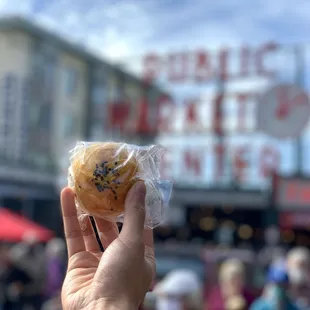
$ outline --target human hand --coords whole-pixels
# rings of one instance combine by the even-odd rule
[[[138,182],[132,187],[127,196],[125,204],[125,216],[122,230],[120,234],[116,224],[101,219],[95,218],[101,241],[105,249],[104,253],[101,252],[88,217],[79,222],[75,205],[74,194],[70,188],[65,188],[61,194],[61,201],[65,233],[68,250],[68,268],[62,291],[62,302],[64,310],[105,309],[137,310],[150,287],[155,271],[155,262],[153,244],[153,235],[152,230],[144,230],[145,212],[145,186],[142,182]]]

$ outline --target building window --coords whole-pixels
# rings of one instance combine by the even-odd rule
[[[103,104],[105,101],[105,90],[103,86],[99,85],[95,86],[94,85],[92,92],[92,100],[96,105]]]
[[[52,109],[50,105],[40,106],[40,115],[39,124],[39,128],[45,130],[45,132],[49,131],[50,127],[51,127]]]
[[[104,83],[106,76],[106,71],[105,69],[101,67],[102,68],[96,69],[94,71],[93,78],[96,84],[97,83]]]
[[[67,95],[70,96],[74,96],[76,93],[78,86],[78,73],[75,69],[71,67],[72,68],[67,68],[65,72],[65,85],[66,89],[65,90]]]
[[[49,104],[51,104],[52,99],[54,95],[55,77],[55,62],[52,61],[54,60],[48,60],[45,65],[44,70],[44,92],[45,102]]]
[[[9,134],[9,128],[11,124],[13,127],[16,120],[15,118],[16,112],[16,108],[18,97],[17,99],[18,94],[17,83],[17,78],[15,75],[11,74],[7,74],[4,79],[4,92],[3,105],[4,125],[4,129],[5,135]]]
[[[64,118],[64,126],[63,124],[64,135],[65,137],[69,137],[73,135],[74,131],[74,119],[73,115],[69,114]]]
[[[28,116],[29,108],[29,89],[30,85],[28,77],[23,80],[22,86],[21,101],[22,110],[21,125],[21,126],[22,131],[24,132],[28,129],[28,125],[29,115]]]
[[[93,141],[97,140],[101,140],[103,137],[104,130],[103,129],[103,124],[99,121],[94,121],[92,125],[91,126],[91,138]]]
[[[32,105],[29,106],[29,113],[27,114],[29,118],[28,119],[28,123],[29,127],[33,128],[37,128],[39,126],[40,112],[40,107],[37,105],[32,104]]]

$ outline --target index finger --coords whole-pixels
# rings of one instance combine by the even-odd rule
[[[61,202],[62,212],[64,227],[65,237],[67,245],[69,258],[78,252],[85,251],[85,246],[83,237],[79,221],[78,222],[77,212],[75,204],[75,200],[74,193],[71,188],[65,188],[61,193]]]

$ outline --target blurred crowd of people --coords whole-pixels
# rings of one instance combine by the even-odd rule
[[[0,310],[23,310],[27,309],[40,310],[58,310],[62,309],[61,305],[60,294],[62,285],[66,271],[66,248],[64,240],[56,238],[49,241],[46,245],[42,245],[33,235],[29,234],[18,244],[0,244]]]
[[[166,277],[155,285],[153,291],[147,294],[144,304],[144,310],[244,310],[248,309],[253,310],[273,310],[277,309],[288,310],[306,310],[310,309],[310,253],[307,248],[300,247],[291,249],[285,256],[275,256],[266,271],[265,278],[265,284],[262,290],[256,291],[251,289],[246,282],[246,273],[243,262],[238,259],[227,259],[221,265],[218,272],[218,283],[206,291],[205,284],[201,282],[199,276],[190,270],[175,270],[166,275]]]
[[[283,309],[310,310],[310,253],[307,248],[299,247],[290,250],[287,254],[274,257],[266,270],[264,288],[258,292],[251,289],[246,282],[247,272],[243,262],[235,258],[228,258],[222,262],[217,274],[218,282],[207,289],[200,276],[190,269],[177,269],[170,272],[162,279],[154,283],[152,291],[148,293],[142,306],[143,310],[251,310],[264,310]],[[27,235],[22,242],[13,245],[1,244],[0,249],[0,310],[23,310],[27,309],[60,310],[61,306],[60,294],[63,281],[66,271],[66,246],[62,239],[54,238],[45,245],[40,244],[33,236]]]

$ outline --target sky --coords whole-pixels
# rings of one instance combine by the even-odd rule
[[[310,0],[276,0],[272,1],[262,0],[249,1],[245,0],[219,0],[215,1],[205,0],[82,0],[0,0],[0,14],[5,15],[19,14],[25,16],[79,44],[84,46],[110,60],[123,65],[125,69],[140,73],[142,68],[142,56],[149,52],[160,52],[165,53],[173,51],[194,50],[198,48],[205,48],[209,50],[214,50],[224,47],[237,48],[244,45],[258,46],[266,42],[275,42],[286,45],[294,43],[308,43],[310,34],[310,20],[308,16],[310,9]],[[197,91],[186,84],[176,90],[182,96],[182,92]],[[290,71],[285,62],[285,72]],[[310,64],[310,44],[308,56]],[[277,67],[282,69],[283,58],[281,64]],[[310,85],[310,74],[308,80]]]
[[[0,15],[21,15],[29,18],[43,26],[95,52],[112,61],[124,64],[127,68],[140,62],[141,56],[148,52],[153,51],[164,53],[174,51],[202,48],[215,50],[222,47],[238,47],[244,45],[258,46],[263,43],[271,41],[286,45],[294,43],[301,43],[306,44],[310,42],[310,0],[275,0],[271,1],[263,0],[219,0],[215,1],[203,0],[67,0],[0,0]],[[284,70],[284,76],[290,75],[289,63],[283,58],[277,67]],[[310,69],[310,45],[308,44],[307,62]],[[307,72],[306,80],[310,88],[310,73]],[[196,92],[195,88],[191,87],[185,91]]]
[[[244,43],[257,45],[262,42],[273,40],[283,43],[304,42],[309,39],[310,22],[308,14],[310,10],[310,2],[306,0],[276,0],[272,1],[262,0],[251,1],[243,0],[221,0],[215,1],[203,0],[82,0],[0,0],[0,14],[21,14],[35,20],[56,31],[92,48],[110,58],[122,60],[140,55],[149,50],[166,50],[200,47],[236,46]]]

